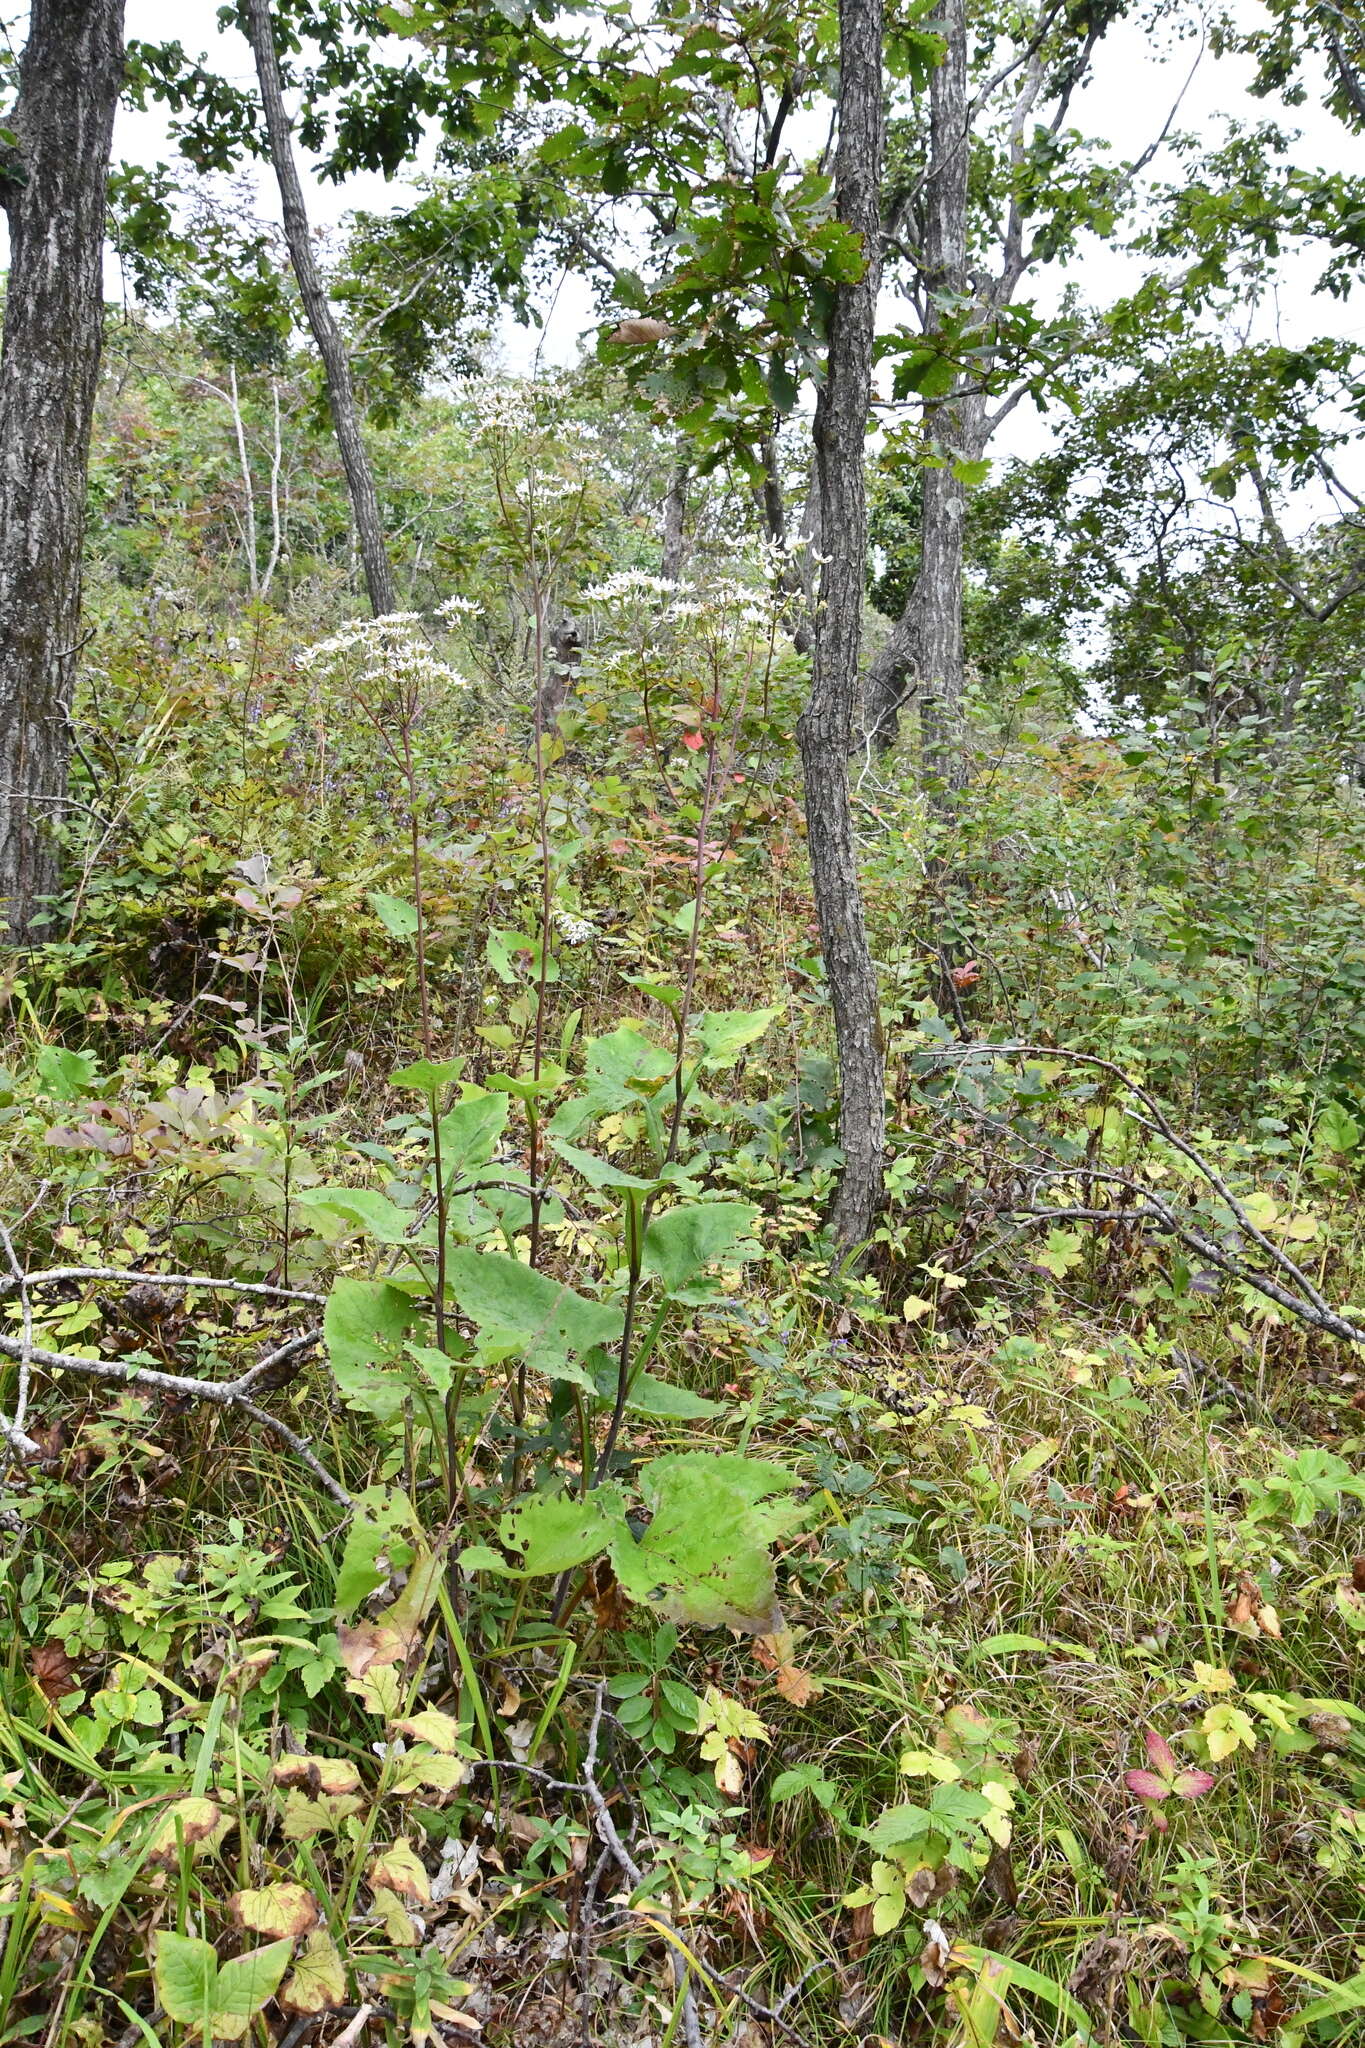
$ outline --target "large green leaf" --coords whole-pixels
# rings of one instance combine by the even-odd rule
[[[295,1196],[296,1206],[305,1214],[344,1223],[363,1231],[382,1245],[393,1246],[416,1242],[431,1242],[430,1231],[413,1236],[417,1219],[415,1210],[402,1208],[376,1190],[367,1188],[322,1187],[298,1190]]]
[[[643,1258],[644,1270],[657,1274],[670,1292],[682,1288],[704,1268],[729,1255],[733,1261],[757,1256],[760,1246],[743,1242],[753,1227],[758,1212],[752,1205],[740,1202],[693,1203],[665,1211],[651,1220],[646,1236]]]
[[[610,1484],[594,1490],[584,1498],[562,1494],[532,1496],[516,1504],[500,1517],[498,1536],[503,1547],[513,1555],[506,1561],[486,1546],[470,1547],[458,1559],[463,1570],[484,1569],[519,1577],[556,1575],[601,1554],[626,1525],[621,1490]]]
[[[333,1376],[345,1403],[386,1423],[397,1420],[414,1378],[410,1364],[397,1358],[407,1331],[418,1315],[418,1305],[401,1289],[388,1282],[341,1278],[334,1283],[324,1314],[324,1335]]]
[[[781,1006],[750,1011],[728,1011],[706,1012],[695,1021],[693,1032],[700,1045],[702,1064],[709,1068],[719,1069],[732,1065],[744,1048],[762,1038],[773,1022],[783,1014]]]
[[[455,1172],[465,1175],[489,1163],[507,1120],[508,1100],[505,1094],[489,1093],[469,1096],[453,1106],[439,1121],[443,1173],[447,1179]]]
[[[629,1597],[649,1606],[659,1618],[707,1627],[728,1626],[762,1634],[779,1627],[769,1543],[805,1518],[804,1506],[769,1496],[789,1492],[800,1482],[785,1469],[734,1454],[697,1453],[675,1454],[650,1462],[640,1472],[641,1490],[654,1515],[640,1540],[627,1533],[617,1536],[610,1553],[617,1576]]]
[[[674,1060],[633,1025],[621,1024],[612,1032],[590,1041],[585,1051],[585,1077],[580,1091],[557,1112],[549,1127],[554,1137],[574,1140],[601,1117],[638,1105],[652,1096],[674,1072]]]
[[[274,1995],[292,1958],[294,1942],[283,1938],[219,1966],[210,2032],[219,2039],[236,2040],[245,2035],[252,2019]]]
[[[587,1299],[565,1285],[504,1254],[460,1248],[448,1255],[447,1270],[450,1293],[460,1312],[476,1324],[484,1336],[497,1344],[512,1344],[535,1370],[593,1389],[591,1380],[573,1363],[596,1346],[618,1341],[624,1321],[620,1307]]]

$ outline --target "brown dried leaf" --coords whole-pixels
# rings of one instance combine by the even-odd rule
[[[48,1701],[54,1704],[75,1688],[76,1665],[59,1641],[50,1640],[31,1652],[29,1663],[30,1671],[35,1683]]]
[[[652,317],[633,317],[622,320],[605,339],[610,345],[635,346],[658,343],[672,335],[676,330],[668,321]]]

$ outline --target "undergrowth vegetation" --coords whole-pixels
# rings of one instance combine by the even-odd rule
[[[820,1227],[837,1165],[831,1036],[804,854],[794,723],[806,677],[785,628],[784,563],[717,491],[683,586],[658,578],[632,508],[639,464],[603,428],[612,397],[565,384],[432,408],[448,462],[481,481],[475,554],[455,538],[394,620],[349,624],[325,547],[282,611],[233,599],[193,518],[161,548],[184,576],[142,578],[151,541],[136,507],[94,537],[97,598],[57,936],[8,962],[0,1350],[11,1437],[0,1604],[0,2040],[63,2048],[237,2039],[532,2042],[1283,2043],[1355,2041],[1365,2009],[1362,1442],[1365,820],[1356,786],[1248,719],[1213,736],[1194,705],[1112,737],[1077,735],[1064,691],[1026,665],[974,708],[975,769],[949,831],[904,761],[863,763],[855,799],[891,1077],[889,1200],[862,1266],[839,1268]],[[587,627],[570,663],[550,630],[568,588]]]

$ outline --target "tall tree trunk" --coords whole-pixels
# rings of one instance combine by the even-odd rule
[[[858,685],[867,524],[864,459],[880,261],[880,196],[884,135],[882,71],[883,0],[840,0],[840,67],[836,196],[838,216],[862,235],[867,267],[859,281],[838,286],[830,328],[826,379],[817,403],[814,436],[825,550],[809,703],[798,722],[812,879],[834,1017],[841,1083],[840,1134],[844,1165],[830,1220],[837,1241],[846,1251],[868,1238],[882,1196],[885,1099],[884,1058],[876,974],[866,937],[847,771]]]
[[[922,474],[921,545],[919,572],[905,611],[868,673],[865,696],[867,726],[883,747],[895,741],[902,702],[913,691],[919,700],[925,772],[951,789],[960,787],[965,775],[961,723],[964,676],[962,619],[965,488],[954,472],[957,461],[979,459],[985,439],[985,408],[982,396],[962,389],[926,407],[925,427],[932,464]],[[970,143],[968,116],[968,44],[965,0],[944,0],[937,17],[947,42],[944,60],[932,75],[930,89],[930,167],[926,178],[920,269],[927,300],[926,331],[932,334],[944,326],[944,302],[962,302],[969,289],[967,240]]]
[[[9,221],[10,263],[0,358],[0,902],[12,938],[28,937],[58,879],[51,826],[60,815],[66,794],[70,709],[79,639],[82,555],[90,433],[102,346],[105,201],[114,116],[124,67],[123,0],[33,0],[16,104],[7,121],[18,142],[0,158],[0,193]]]
[[[685,526],[691,468],[685,453],[681,453],[674,467],[663,505],[661,574],[668,580],[680,581],[687,557]]]
[[[364,443],[345,344],[330,307],[314,253],[303,194],[294,157],[290,125],[284,102],[269,0],[245,0],[245,23],[255,60],[271,158],[280,192],[285,235],[305,312],[323,366],[330,409],[345,475],[370,604],[376,616],[398,608],[392,569],[386,547],[373,475]]]

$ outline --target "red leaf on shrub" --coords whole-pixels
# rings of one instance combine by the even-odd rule
[[[1186,1799],[1195,1799],[1213,1788],[1216,1779],[1209,1773],[1198,1768],[1191,1768],[1181,1772],[1174,1778],[1171,1789],[1179,1796]]]
[[[1165,1780],[1154,1773],[1143,1769],[1133,1769],[1124,1773],[1124,1785],[1140,1797],[1160,1802],[1167,1798],[1171,1788]]]
[[[692,751],[699,751],[704,745],[703,735],[696,731],[687,731],[682,736],[682,745]]]

